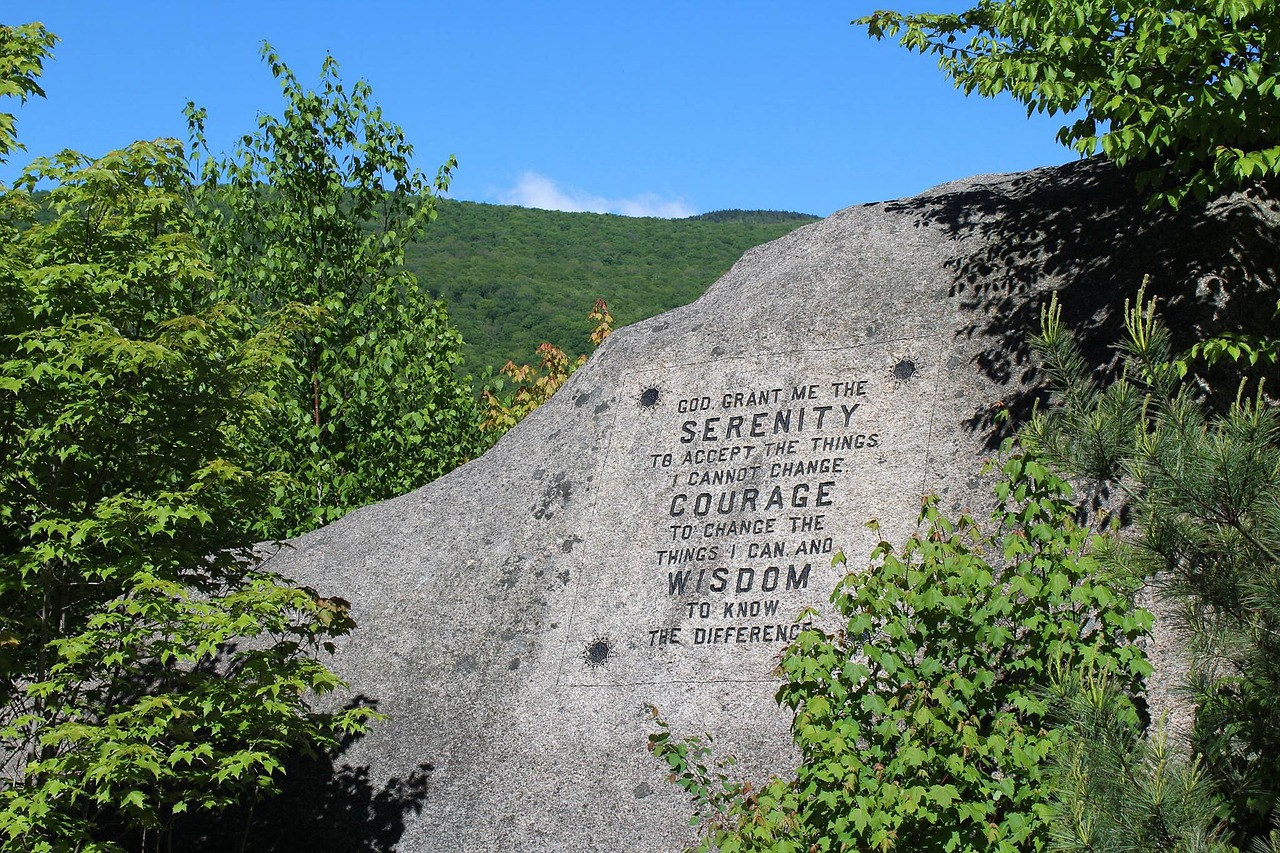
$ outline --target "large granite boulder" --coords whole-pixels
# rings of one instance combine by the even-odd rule
[[[1270,315],[1276,299],[1277,213],[1266,199],[1234,197],[1197,214],[1145,214],[1125,178],[1103,163],[1087,161],[1063,167],[949,183],[911,199],[850,208],[749,253],[697,303],[616,332],[559,393],[480,459],[409,495],[361,510],[291,544],[272,560],[273,568],[328,595],[347,597],[360,628],[340,647],[335,668],[391,719],[349,747],[312,814],[297,816],[292,849],[394,849],[406,851],[670,851],[690,840],[688,805],[645,749],[655,706],[679,734],[710,731],[746,777],[784,770],[793,759],[787,716],[775,706],[773,668],[802,608],[824,605],[839,574],[831,565],[833,550],[844,550],[851,568],[863,565],[875,539],[863,523],[875,516],[890,540],[906,537],[926,490],[942,493],[946,509],[983,503],[989,494],[978,467],[999,440],[998,411],[1026,412],[1037,381],[1025,342],[1047,290],[1056,288],[1099,365],[1107,363],[1122,304],[1149,273],[1176,329],[1188,335]]]

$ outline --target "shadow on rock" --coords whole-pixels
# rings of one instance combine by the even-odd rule
[[[388,853],[397,847],[410,816],[420,813],[428,793],[433,766],[425,762],[404,778],[392,778],[380,784],[372,778],[368,767],[342,763],[342,757],[357,738],[347,738],[334,756],[295,756],[287,761],[281,794],[253,806],[226,810],[207,826],[189,827],[197,838],[186,849],[207,853],[242,850],[246,853]],[[361,697],[355,702],[372,708],[375,704]]]
[[[977,366],[994,382],[1034,389],[1038,381],[1027,339],[1039,326],[1039,313],[1051,290],[1058,290],[1065,322],[1076,334],[1085,355],[1103,377],[1115,369],[1114,346],[1123,333],[1123,305],[1136,294],[1145,276],[1180,350],[1205,337],[1224,332],[1260,332],[1274,321],[1277,299],[1276,275],[1280,259],[1280,208],[1273,191],[1261,189],[1220,198],[1199,210],[1146,212],[1131,177],[1098,158],[1018,175],[1005,182],[965,183],[911,199],[887,203],[886,208],[915,217],[917,227],[944,227],[958,249],[946,264],[955,273],[950,293],[971,320],[959,335],[978,342]],[[1039,392],[1012,388],[1004,401],[1015,424],[1024,420]],[[987,433],[992,446],[998,444],[1006,428],[996,423],[997,409],[976,411],[967,426]],[[1234,395],[1236,380],[1225,370],[1220,376],[1223,388]]]

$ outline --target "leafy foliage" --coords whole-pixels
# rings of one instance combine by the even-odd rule
[[[9,838],[0,848],[21,850],[66,849],[73,841],[93,849],[116,849],[111,842],[157,843],[180,836],[180,816],[201,811],[217,812],[276,792],[285,756],[300,748],[309,753],[335,746],[344,731],[361,731],[372,715],[359,708],[333,716],[311,712],[307,697],[330,692],[343,684],[314,657],[320,645],[351,627],[339,604],[284,585],[267,572],[246,572],[209,596],[194,596],[190,587],[141,572],[128,579],[125,594],[103,605],[79,632],[51,641],[50,650],[58,656],[45,679],[26,686],[35,708],[5,726],[5,737],[21,737],[31,744],[25,784],[6,791],[0,803],[0,828]],[[238,646],[245,637],[267,639],[264,649]]]
[[[290,330],[288,316],[269,321],[254,337],[244,340],[239,309],[210,300],[213,277],[186,206],[187,168],[178,143],[138,143],[94,161],[71,152],[34,163],[0,202],[0,547],[0,751],[7,768],[0,790],[0,850],[117,850],[126,838],[139,850],[173,837],[179,816],[274,790],[283,751],[323,748],[370,718],[362,709],[331,715],[312,712],[308,698],[340,684],[314,657],[323,645],[352,626],[341,602],[291,587],[255,564],[251,527],[267,510],[271,482],[245,466],[238,439],[265,416],[264,388],[289,367],[278,343]],[[54,215],[38,219],[34,187],[43,180],[54,184],[43,204]]]
[[[897,36],[906,49],[939,57],[939,66],[964,92],[992,96],[1006,91],[1033,112],[1068,113],[1081,108],[1083,116],[1060,129],[1058,139],[1086,156],[1099,150],[1119,166],[1138,168],[1140,185],[1152,191],[1153,200],[1177,207],[1188,199],[1201,201],[1220,192],[1280,174],[1280,55],[1274,40],[1280,31],[1280,9],[1273,3],[1232,0],[1152,6],[1133,2],[1040,0],[1028,3],[1005,0],[982,0],[960,13],[907,15],[883,11],[855,20],[876,38]]]
[[[1185,378],[1195,363],[1202,362],[1211,367],[1221,361],[1229,361],[1241,367],[1249,367],[1273,365],[1280,361],[1280,339],[1264,335],[1237,333],[1220,333],[1194,343],[1185,354],[1171,361],[1181,377]],[[1275,316],[1280,316],[1280,304],[1277,304]]]
[[[1125,374],[1104,389],[1084,372],[1072,338],[1063,327],[1056,301],[1046,309],[1034,346],[1048,366],[1054,389],[1060,389],[1054,406],[1028,426],[1026,438],[1064,468],[1109,484],[1125,493],[1140,535],[1117,552],[1117,564],[1138,577],[1151,577],[1169,601],[1182,607],[1194,651],[1192,692],[1197,710],[1192,746],[1230,807],[1231,827],[1239,844],[1266,834],[1268,816],[1280,800],[1280,776],[1276,772],[1280,742],[1280,490],[1280,415],[1260,394],[1251,399],[1242,392],[1217,416],[1197,394],[1199,385],[1184,380],[1154,306],[1141,295],[1126,309]]]
[[[38,22],[14,27],[0,24],[0,98],[16,98],[23,104],[30,96],[45,97],[38,81],[43,69],[43,62],[58,39]],[[17,137],[14,117],[11,113],[0,111],[0,162],[5,162],[9,153],[22,147]]]
[[[546,402],[588,358],[583,354],[572,360],[563,350],[551,343],[543,343],[538,347],[539,365],[526,364],[518,365],[510,361],[502,368],[500,377],[493,378],[482,391],[481,399],[486,413],[481,429],[499,437],[534,410]],[[587,318],[596,324],[591,334],[591,342],[596,347],[600,346],[613,331],[614,320],[604,299],[597,299]],[[503,377],[515,383],[512,391],[505,393]]]
[[[701,831],[709,838],[724,836],[734,824],[734,808],[737,800],[751,791],[750,784],[733,781],[728,773],[736,762],[732,756],[720,760],[714,756],[712,735],[708,734],[672,740],[670,728],[656,707],[649,706],[649,710],[659,730],[649,736],[648,750],[666,764],[670,771],[669,779],[689,795],[696,811],[690,820],[690,825],[703,827]]]
[[[1088,666],[1133,690],[1150,669],[1136,641],[1150,628],[1150,614],[1133,606],[1127,589],[1103,578],[1093,552],[1097,536],[1078,523],[1068,485],[1032,457],[1012,456],[995,488],[998,504],[987,530],[970,516],[945,518],[933,498],[924,502],[919,529],[900,551],[886,541],[875,549],[870,570],[847,575],[831,599],[847,626],[834,635],[815,629],[803,631],[783,655],[778,701],[794,713],[792,732],[803,759],[795,777],[748,792],[732,807],[734,821],[711,820],[701,849],[803,851],[850,850],[1017,850],[1038,848],[1044,827],[1048,761],[1057,736],[1046,726],[1046,690],[1063,672]],[[654,751],[666,759],[669,741]]]
[[[292,337],[290,355],[302,371],[293,388],[280,389],[281,407],[274,421],[249,437],[262,466],[290,473],[292,481],[277,492],[274,522],[262,531],[270,535],[294,535],[340,517],[352,508],[407,492],[451,470],[481,450],[478,410],[468,381],[456,377],[462,340],[450,324],[444,304],[430,300],[404,266],[405,248],[435,215],[434,193],[448,188],[452,159],[431,182],[410,164],[413,151],[400,128],[384,118],[366,82],[344,88],[332,56],[323,62],[319,91],[305,89],[268,45],[262,55],[281,86],[285,101],[283,116],[260,116],[258,131],[243,137],[230,158],[194,157],[202,183],[194,198],[202,216],[199,233],[214,260],[220,295],[244,299],[266,314],[299,305],[312,324]],[[204,111],[187,106],[195,148],[202,148]]]

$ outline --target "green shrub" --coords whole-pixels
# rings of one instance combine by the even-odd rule
[[[942,514],[935,497],[924,501],[918,532],[900,549],[885,541],[874,550],[869,570],[848,574],[831,599],[845,626],[834,634],[806,629],[783,655],[777,701],[794,713],[792,731],[803,760],[794,778],[776,779],[758,791],[738,787],[726,816],[706,821],[702,849],[802,851],[873,850],[1023,850],[1041,847],[1047,810],[1047,768],[1057,735],[1046,723],[1048,689],[1061,674],[1082,666],[1107,675],[1132,691],[1151,670],[1136,641],[1150,628],[1151,615],[1131,604],[1130,590],[1102,577],[1094,551],[1098,535],[1079,523],[1068,485],[1032,456],[1008,457],[995,488],[998,505],[986,527],[967,514],[951,519]],[[660,732],[654,750],[683,779],[689,776],[673,759],[689,755]]]

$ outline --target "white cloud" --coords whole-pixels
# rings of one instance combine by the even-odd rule
[[[695,215],[697,211],[682,199],[665,199],[653,193],[645,193],[628,198],[611,199],[571,187],[563,187],[550,178],[533,172],[524,172],[512,189],[497,193],[500,203],[535,208],[573,212],[615,213],[626,216],[643,217],[679,218]]]
[[[695,215],[697,211],[681,199],[665,200],[652,193],[646,193],[627,199],[620,199],[611,203],[617,206],[616,212],[626,216],[672,218],[682,218]]]

